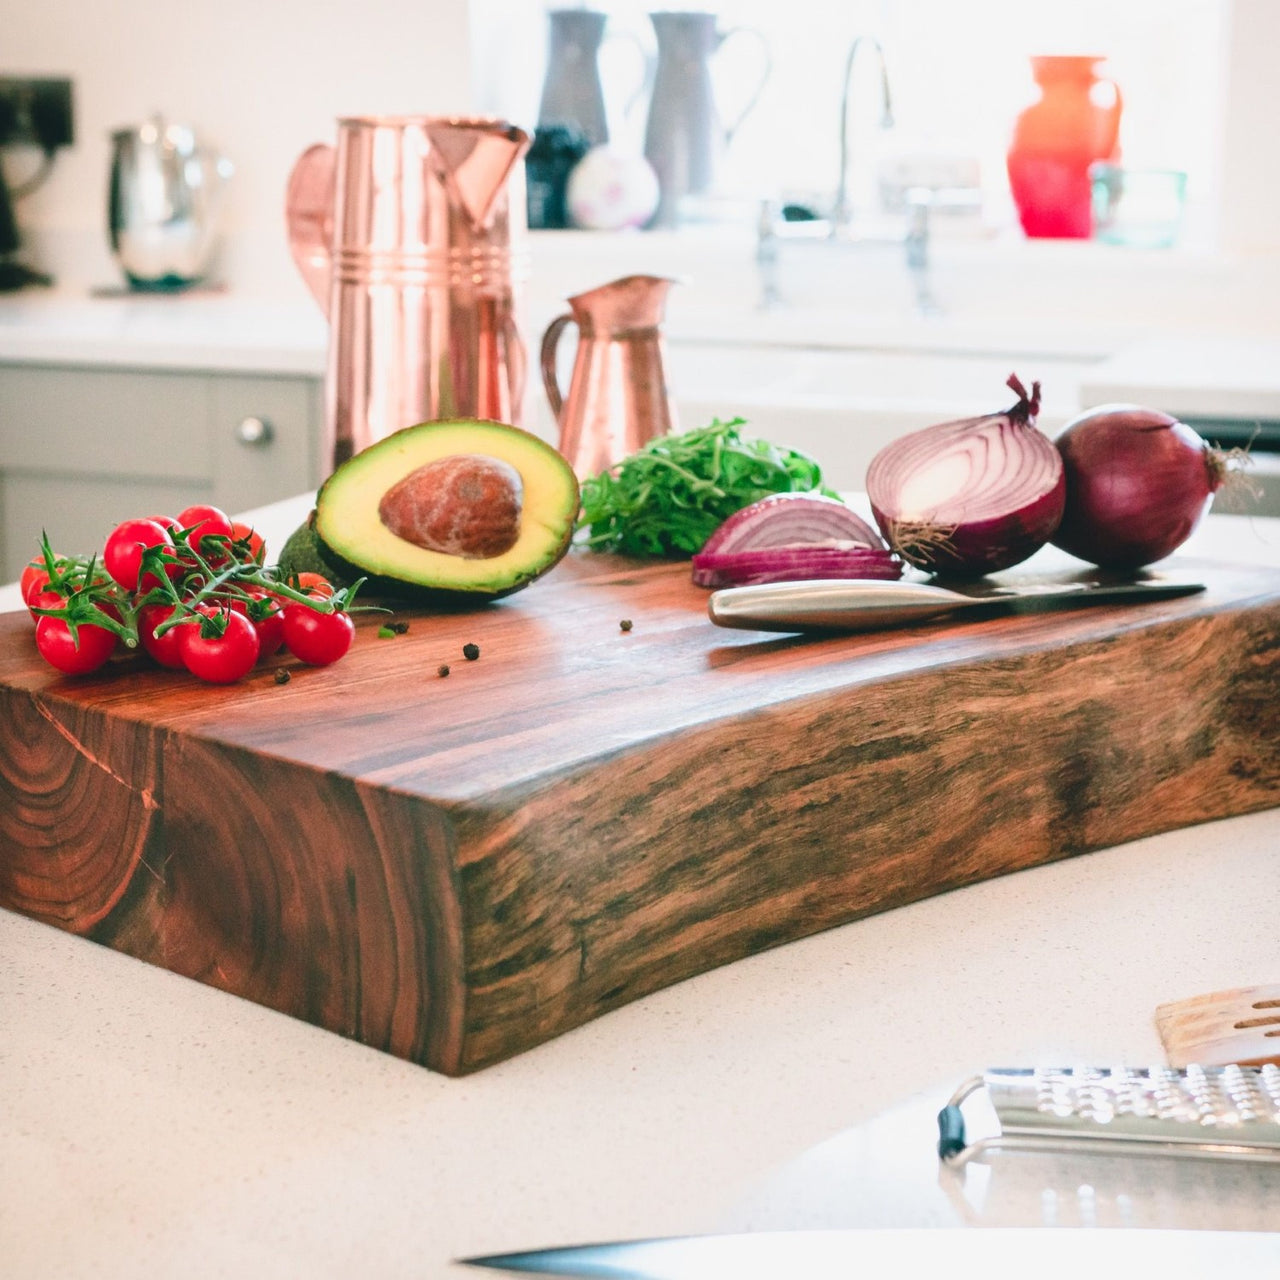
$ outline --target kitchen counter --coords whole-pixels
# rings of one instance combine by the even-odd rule
[[[1225,987],[1277,980],[1273,905],[1280,894],[1280,809],[1162,835],[954,891],[757,955],[651,995],[509,1061],[464,1079],[445,1078],[15,915],[0,912],[0,1255],[12,1280],[150,1275],[288,1277],[450,1277],[476,1274],[449,1261],[471,1253],[611,1237],[740,1229],[759,1224],[760,1197],[778,1171],[826,1139],[914,1096],[947,1089],[989,1065],[1157,1063],[1156,1004]],[[975,1262],[951,1274],[1059,1274],[1033,1235],[1006,1270],[927,1234],[866,1239],[873,1275],[888,1240],[896,1257]],[[1185,551],[1280,564],[1280,521],[1212,517]],[[254,517],[271,539],[307,506],[302,497]],[[1165,1275],[1212,1275],[1204,1249],[1189,1246]],[[792,1211],[776,1202],[768,1215],[774,1227]]]
[[[263,300],[212,289],[183,295],[109,293],[101,296],[71,288],[27,293],[0,298],[0,362],[251,373],[323,375],[328,332],[324,318],[310,300]]]
[[[1265,393],[1238,401],[1244,414],[1280,416],[1273,357],[1280,330],[1273,301],[1280,284],[1280,255],[1243,258],[1197,252],[1135,251],[1089,242],[967,240],[938,235],[929,268],[940,314],[920,316],[900,244],[873,242],[780,244],[780,302],[764,307],[754,234],[741,227],[705,227],[674,233],[533,232],[523,286],[530,346],[570,295],[624,274],[643,272],[672,277],[663,331],[672,342],[807,349],[1017,357],[1028,368],[1037,358],[1074,361],[1090,368],[1086,387],[1126,386],[1145,404],[1198,379],[1202,387]],[[56,287],[0,296],[0,362],[322,375],[328,336],[326,322],[293,270],[283,244],[257,248],[272,270],[229,289],[212,287],[175,295],[141,295],[68,277]],[[909,399],[910,379],[898,388]]]

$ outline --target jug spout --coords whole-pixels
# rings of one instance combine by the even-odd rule
[[[479,118],[439,118],[428,121],[424,129],[430,145],[429,158],[440,178],[456,195],[458,203],[476,229],[487,228],[492,220],[499,195],[506,191],[515,166],[523,158],[531,143],[531,136],[524,130],[501,119]]]
[[[568,302],[582,336],[619,336],[646,329],[655,329],[662,323],[667,298],[672,285],[680,282],[676,278],[637,274],[612,281],[570,297]]]

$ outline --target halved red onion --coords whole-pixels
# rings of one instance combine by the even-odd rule
[[[1100,405],[1069,422],[1055,441],[1065,467],[1066,500],[1063,518],[1051,542],[1085,561],[1107,568],[1138,568],[1165,557],[1186,541],[1212,503],[1214,493],[1222,486],[1230,470],[1227,454],[1213,448],[1190,427],[1167,414],[1135,405]]]
[[[796,545],[731,552],[702,552],[693,557],[693,581],[695,585],[711,588],[793,580],[851,578],[897,579],[902,575],[902,563],[883,545],[877,548]]]
[[[865,483],[874,515],[891,548],[911,563],[939,575],[974,576],[998,571],[1025,560],[1048,541],[1062,517],[1065,489],[1062,459],[1052,441],[1034,426],[1040,400],[1040,383],[1033,382],[1030,396],[1015,375],[1007,383],[1020,398],[1008,411],[935,425],[909,434],[884,447],[872,460]]]
[[[708,539],[702,548],[703,553],[736,551],[770,547],[806,545],[848,545],[883,548],[885,544],[879,533],[842,501],[819,494],[787,492],[770,495],[747,506],[727,518]]]

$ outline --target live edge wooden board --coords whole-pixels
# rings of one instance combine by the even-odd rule
[[[645,993],[776,944],[965,884],[1176,827],[1280,804],[1280,570],[1173,560],[1169,566],[1209,584],[1205,594],[1159,603],[921,626],[873,635],[803,638],[714,628],[685,564],[638,564],[576,552],[542,581],[500,603],[459,615],[407,612],[408,634],[381,640],[367,617],[351,653],[331,669],[303,669],[284,657],[235,687],[214,687],[128,659],[100,676],[66,680],[37,659],[26,615],[0,616],[0,905],[448,1074],[465,1073],[514,1055]],[[290,665],[293,680],[277,686],[273,666]]]

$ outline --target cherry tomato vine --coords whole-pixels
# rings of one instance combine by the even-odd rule
[[[287,577],[267,561],[261,535],[212,506],[200,505],[169,516],[136,517],[122,522],[107,537],[101,554],[86,558],[56,554],[42,535],[40,555],[31,561],[21,578],[21,594],[36,623],[36,647],[46,661],[65,674],[83,674],[100,669],[118,649],[141,650],[160,666],[184,670],[209,683],[231,683],[247,675],[259,661],[285,649],[308,665],[328,665],[345,655],[354,637],[353,610],[355,596],[364,579],[339,590],[317,574]]]

